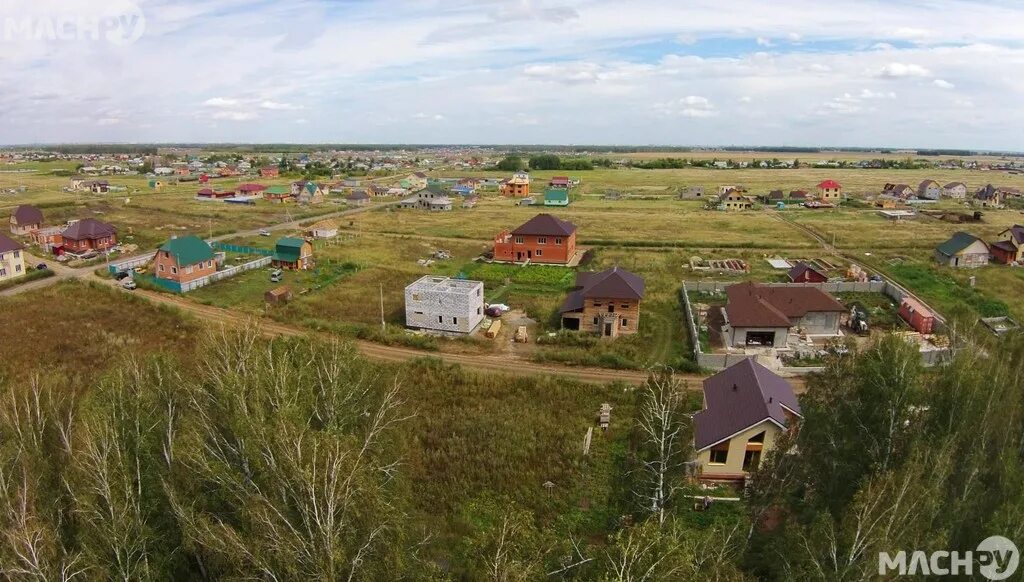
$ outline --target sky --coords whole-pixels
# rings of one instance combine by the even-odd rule
[[[4,0],[0,5],[0,144],[98,142],[374,143],[842,146],[1024,150],[1024,2],[1013,0],[828,0],[348,0]]]

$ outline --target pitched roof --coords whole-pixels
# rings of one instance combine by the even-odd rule
[[[792,267],[788,273],[788,275],[791,281],[795,281],[801,277],[806,271],[811,271],[817,274],[823,278],[827,278],[825,274],[812,267],[811,265],[805,262],[798,262]]]
[[[577,274],[576,287],[565,300],[561,309],[562,313],[583,308],[585,298],[617,299],[639,300],[643,298],[645,289],[645,282],[641,277],[618,267],[600,272],[582,272]]]
[[[962,186],[966,188],[965,184],[961,182],[952,182],[947,184],[942,188],[947,189],[951,189],[956,188]]]
[[[785,429],[788,423],[787,410],[799,416],[800,407],[791,385],[785,380],[751,359],[746,359],[705,380],[703,384],[705,408],[694,415],[694,442],[696,450],[703,450],[721,442],[742,431],[769,420]]]
[[[62,234],[65,239],[76,240],[93,240],[110,236],[116,234],[116,228],[111,225],[92,218],[84,218],[73,223],[64,230]]]
[[[166,242],[160,249],[174,257],[180,266],[193,265],[205,261],[214,259],[215,255],[210,245],[196,235],[189,235],[182,237],[174,238]]]
[[[957,231],[951,238],[937,246],[936,250],[940,253],[948,257],[952,257],[963,251],[976,242],[983,242],[980,238],[962,231]]]
[[[240,192],[256,192],[260,191],[267,190],[266,186],[260,184],[250,183],[239,186],[237,190]]]
[[[794,199],[806,198],[808,193],[804,190],[792,190],[789,194],[789,198]]]
[[[989,184],[979,189],[976,193],[976,198],[983,200],[987,200],[996,198],[1001,192],[1001,189],[997,188],[990,184]]]
[[[279,239],[276,243],[273,259],[290,262],[294,262],[299,260],[301,256],[301,250],[306,241],[300,238],[289,237]]]
[[[18,242],[6,236],[7,235],[0,234],[0,253],[4,253],[23,249],[25,247]]]
[[[1010,233],[1012,241],[1018,245],[1024,244],[1024,226],[1018,225],[1016,224],[999,234]]]
[[[357,190],[346,196],[346,200],[365,200],[370,198],[370,197],[365,190]]]
[[[835,298],[816,287],[804,286],[769,286],[746,282],[729,286],[726,290],[728,301],[725,310],[732,327],[790,327],[792,319],[802,318],[809,312],[843,312],[847,310]]]
[[[28,205],[20,205],[12,213],[12,217],[16,225],[21,226],[36,224],[42,224],[44,220],[42,212],[36,207]]]
[[[544,213],[537,215],[511,232],[514,235],[535,235],[568,236],[572,234],[576,231],[576,227],[572,222],[565,221],[550,214]]]
[[[288,187],[282,186],[272,186],[266,189],[266,194],[277,195],[290,195],[291,191]]]
[[[784,192],[781,190],[773,190],[768,193],[768,198],[774,200],[781,200],[785,198]]]
[[[830,180],[825,180],[821,182],[817,185],[818,188],[829,189],[837,189],[841,187],[839,183],[834,180],[828,179]]]

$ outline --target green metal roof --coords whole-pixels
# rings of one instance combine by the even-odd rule
[[[544,196],[546,201],[568,201],[568,190],[555,188],[557,189],[546,189]]]
[[[980,239],[968,233],[960,231],[956,233],[948,240],[938,246],[937,251],[946,256],[952,257],[963,251],[972,244]]]
[[[283,186],[271,186],[265,191],[269,194],[281,195],[282,194],[291,194],[291,189],[287,187]]]
[[[179,265],[190,265],[199,263],[208,260],[212,260],[215,256],[213,251],[207,243],[197,236],[193,235],[189,235],[183,237],[172,239],[163,245],[160,250],[167,252],[175,258]]]
[[[297,262],[301,257],[301,250],[306,241],[300,238],[290,237],[286,237],[277,241],[273,259],[288,262]]]

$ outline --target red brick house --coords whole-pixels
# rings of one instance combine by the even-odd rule
[[[817,270],[807,263],[802,262],[798,262],[788,273],[789,280],[794,283],[826,283],[828,279],[826,275]]]
[[[539,214],[511,232],[503,231],[495,237],[494,252],[494,260],[509,262],[526,262],[568,265],[576,255],[576,225],[549,214]]]
[[[277,178],[281,175],[278,167],[268,166],[260,169],[260,176],[263,178]]]
[[[26,205],[20,205],[12,212],[10,222],[10,230],[12,234],[19,235],[26,235],[41,228],[43,224],[43,214],[37,207]]]
[[[105,251],[117,245],[116,227],[91,218],[86,218],[70,224],[62,233],[64,249],[70,253],[81,254],[93,251]]]
[[[197,191],[197,198],[216,199],[221,199],[233,197],[236,193],[230,190],[222,191],[209,188],[204,188],[204,189]]]
[[[217,269],[216,257],[212,249],[205,241],[194,235],[174,238],[164,244],[156,254],[154,261],[155,277],[180,283],[187,283],[215,273]]]
[[[243,184],[237,188],[237,192],[242,195],[248,196],[255,195],[259,195],[260,192],[267,190],[266,186],[259,184],[247,183]]]

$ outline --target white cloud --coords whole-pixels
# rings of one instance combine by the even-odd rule
[[[737,101],[741,103],[751,103],[753,99],[749,96],[741,96]]]
[[[928,69],[916,64],[895,62],[884,65],[878,73],[878,76],[885,78],[925,77],[930,75]]]
[[[241,121],[246,121],[255,119],[258,117],[255,113],[247,111],[219,111],[212,114],[211,118],[218,120]]]
[[[893,99],[897,96],[893,91],[883,92],[878,92],[865,88],[860,92],[859,97],[862,99]]]
[[[695,118],[704,118],[715,117],[719,114],[709,99],[703,96],[691,95],[667,102],[655,104],[654,109],[665,115]]]
[[[769,47],[774,46],[771,40],[767,38],[763,37],[756,37],[756,43],[758,46]]]
[[[214,97],[203,102],[203,106],[208,107],[224,108],[227,107],[237,107],[241,102],[237,99]]]
[[[303,109],[302,106],[286,103],[277,102],[270,100],[264,100],[258,105],[263,109],[277,111],[295,111]]]
[[[942,79],[935,79],[932,83],[936,86],[943,89],[954,89],[955,85],[952,83]]]

